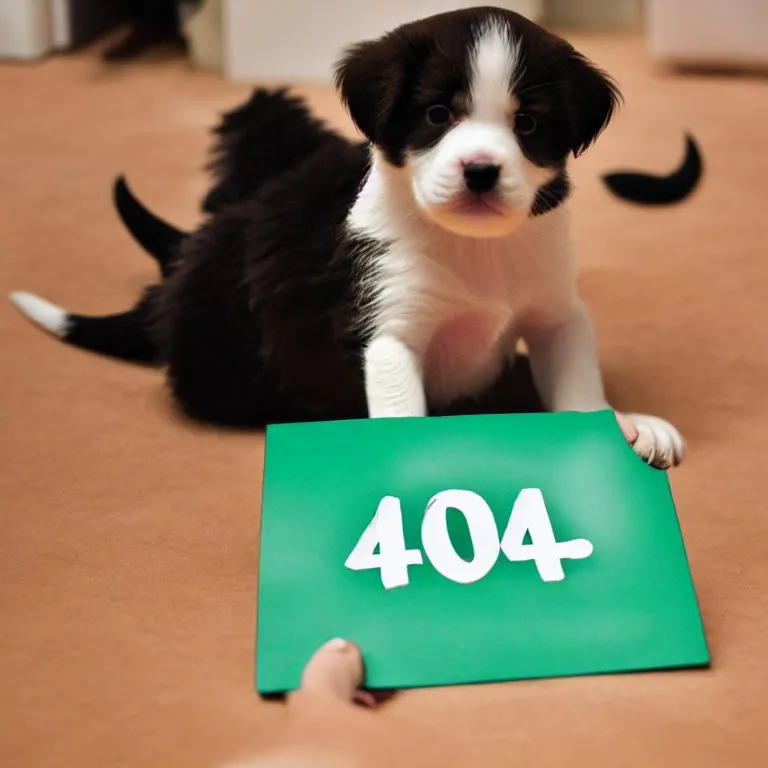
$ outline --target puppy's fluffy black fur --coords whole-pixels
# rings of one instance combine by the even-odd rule
[[[220,123],[213,131],[216,138],[211,161],[207,167],[214,177],[214,184],[205,197],[202,206],[204,212],[214,214],[233,204],[251,197],[264,183],[300,166],[305,160],[320,150],[345,149],[351,143],[329,128],[309,111],[302,100],[289,95],[287,88],[273,90],[257,89],[246,103],[224,115]]]
[[[161,358],[168,366],[170,384],[177,399],[192,416],[227,424],[249,424],[286,420],[365,416],[365,402],[359,353],[361,338],[355,330],[352,269],[355,243],[338,237],[369,162],[364,148],[334,139],[321,142],[314,152],[280,172],[249,193],[244,200],[225,206],[182,245],[179,268],[166,283],[153,315],[154,339]]]
[[[347,141],[317,121],[300,101],[282,92],[257,91],[246,106],[226,116],[218,131],[219,141],[213,166],[214,184],[202,207],[215,214],[179,245],[177,266],[145,309],[147,335],[156,353],[155,360],[167,366],[170,385],[179,404],[193,417],[228,425],[250,425],[276,421],[365,416],[366,409],[359,353],[361,341],[354,324],[353,251],[358,244],[339,235],[369,164],[366,146]]]
[[[243,106],[226,114],[215,131],[216,140],[209,168],[214,181],[201,206],[208,219],[192,234],[176,230],[146,210],[120,179],[115,189],[115,203],[128,228],[160,264],[162,283],[148,288],[134,309],[104,319],[69,315],[59,335],[76,346],[123,359],[166,366],[175,400],[189,416],[222,425],[251,426],[273,422],[366,417],[367,413],[361,356],[365,339],[360,320],[360,273],[373,249],[388,247],[350,234],[344,223],[369,170],[369,144],[347,140],[312,115],[302,101],[281,90],[257,90]],[[550,98],[548,109],[567,116],[558,139],[556,165],[566,151],[577,152],[588,146],[609,118],[615,99],[611,84],[560,41],[514,14],[486,8],[464,14],[504,14],[526,30],[544,53],[544,67],[561,66],[546,45],[562,48],[572,60],[571,80],[582,71],[585,81],[564,90],[560,80],[545,77],[536,98]],[[415,42],[426,41],[446,17],[435,17],[388,38],[394,49],[404,44],[411,57],[390,54],[372,72],[362,91],[350,81],[349,58],[340,63],[340,88],[346,101],[364,92],[374,100],[373,125],[384,119],[385,92],[395,100],[385,150],[396,159],[412,137],[401,133],[409,120],[394,113],[415,96],[403,82],[415,83],[429,49]],[[522,360],[477,401],[453,403],[450,413],[539,410],[540,405],[527,364]],[[530,215],[540,215],[561,203],[570,190],[564,171],[548,194],[533,207]],[[457,53],[432,72],[443,78],[451,74],[450,63],[461,68]],[[454,34],[457,50],[465,50],[467,41]],[[604,99],[578,96],[579,87]],[[544,148],[530,146],[528,151],[539,156]],[[365,133],[359,106],[356,120]],[[451,41],[451,27],[442,31]]]

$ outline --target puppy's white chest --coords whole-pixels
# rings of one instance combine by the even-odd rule
[[[368,313],[364,319],[373,339],[395,339],[414,359],[428,402],[440,408],[459,398],[479,394],[498,377],[505,357],[514,354],[519,330],[536,315],[556,315],[571,302],[573,274],[569,248],[565,247],[561,215],[557,210],[542,219],[530,219],[510,237],[478,239],[457,236],[433,225],[406,207],[400,196],[383,194],[381,179],[373,173],[350,215],[350,229],[388,246],[369,261],[363,287]],[[377,381],[390,385],[390,368],[383,369]]]
[[[441,408],[459,397],[476,394],[492,383],[499,374],[504,354],[502,342],[507,325],[501,316],[468,308],[437,326],[423,353],[422,371],[424,387],[429,401]]]
[[[379,272],[379,298],[375,320],[376,334],[395,335],[419,356],[424,389],[429,402],[438,407],[445,406],[457,398],[477,394],[491,384],[499,374],[505,354],[505,343],[513,328],[517,314],[526,304],[526,281],[518,278],[502,243],[491,246],[461,242],[459,247],[448,241],[427,254],[412,247],[402,252],[393,250]]]

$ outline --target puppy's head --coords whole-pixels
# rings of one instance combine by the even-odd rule
[[[527,216],[541,214],[557,206],[570,191],[564,167],[569,154],[578,155],[596,139],[611,118],[620,97],[613,82],[567,43],[518,14],[494,8],[478,8],[435,16],[403,26],[377,40],[360,44],[348,50],[336,69],[336,83],[356,125],[394,169],[406,174],[415,202],[425,215],[450,231],[473,237],[503,236],[514,230]]]

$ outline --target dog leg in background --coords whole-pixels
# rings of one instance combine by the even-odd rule
[[[528,349],[534,379],[545,407],[552,412],[569,411],[592,411],[610,408],[605,395],[598,362],[595,335],[591,320],[583,304],[577,300],[568,319],[558,325],[531,327],[524,336]],[[638,414],[625,414],[638,431],[638,437],[633,446],[634,451],[651,465],[666,469],[683,461],[684,441],[674,426],[659,418]]]
[[[365,352],[365,382],[368,410],[370,418],[395,417],[419,417],[427,415],[426,401],[422,379],[420,362],[414,352],[398,339],[387,334],[372,339]]]

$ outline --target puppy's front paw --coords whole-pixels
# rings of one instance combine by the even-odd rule
[[[637,436],[632,445],[634,451],[649,464],[660,469],[668,469],[681,463],[685,453],[685,442],[682,436],[675,427],[668,422],[660,418],[648,415],[638,414],[627,414],[623,416],[630,421],[637,431]]]

